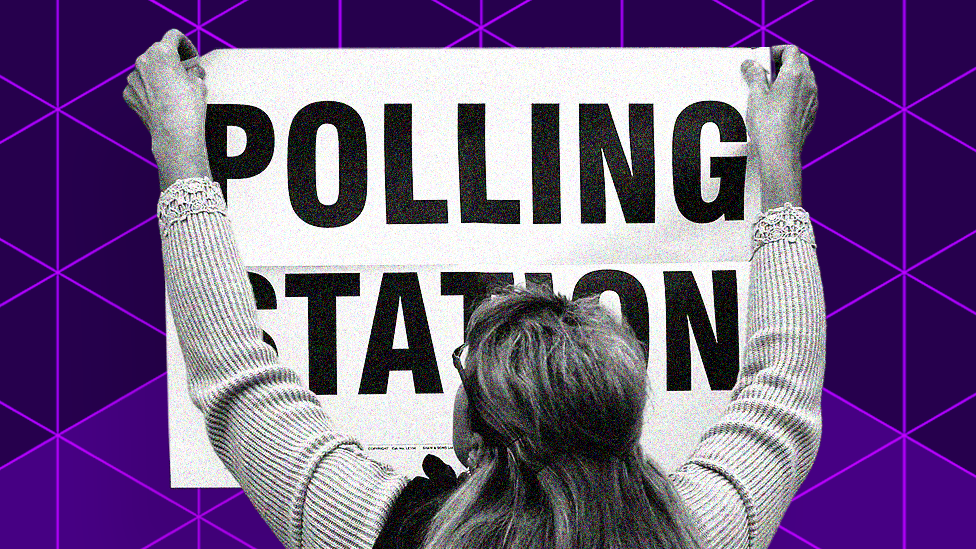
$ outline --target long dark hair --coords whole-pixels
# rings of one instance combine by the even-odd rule
[[[426,547],[549,549],[614,548],[698,549],[700,544],[691,518],[661,468],[643,455],[639,442],[646,394],[646,355],[630,330],[593,298],[571,301],[543,287],[511,287],[483,303],[473,312],[465,335],[469,348],[465,371],[477,385],[478,397],[471,405],[504,442],[484,449],[484,457],[466,481],[446,500],[432,520],[426,538]]]

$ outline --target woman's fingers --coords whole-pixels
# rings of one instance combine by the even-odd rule
[[[166,32],[161,42],[170,48],[170,50],[176,53],[180,61],[190,59],[199,55],[193,43],[181,31],[172,29]]]
[[[741,70],[746,81],[751,95],[765,93],[769,91],[769,85],[767,75],[767,71],[761,66],[753,60],[745,60],[741,66]]]

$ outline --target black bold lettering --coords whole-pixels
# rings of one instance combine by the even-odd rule
[[[580,278],[574,289],[573,299],[594,295],[598,295],[606,291],[614,291],[620,299],[622,317],[629,325],[637,338],[644,346],[646,351],[649,340],[649,308],[645,290],[639,280],[629,273],[617,270],[608,269],[590,272]]]
[[[404,272],[400,273],[385,273],[382,279],[365,360],[359,394],[386,394],[390,371],[411,370],[416,393],[443,393],[417,272]],[[408,349],[393,349],[393,343],[397,312],[402,303],[404,323],[408,344]]]
[[[452,272],[443,272],[441,276],[441,295],[463,295],[463,328],[466,329],[471,314],[478,305],[496,290],[502,287],[514,284],[514,273]]]
[[[626,223],[654,223],[655,171],[653,132],[653,104],[631,104],[629,110],[629,126],[633,172],[628,164],[608,106],[604,104],[580,104],[579,110],[580,172],[582,223],[606,223],[606,189],[603,160],[605,156]]]
[[[664,272],[666,312],[667,391],[691,391],[691,355],[689,323],[696,341],[711,390],[730,390],[734,387],[738,374],[739,340],[738,304],[736,274],[734,270],[719,270],[712,273],[716,328],[713,332],[701,294],[691,271]]]
[[[533,224],[558,224],[561,220],[561,206],[559,132],[559,104],[532,104],[532,181],[533,203]]]
[[[255,298],[256,308],[259,310],[274,310],[277,306],[276,294],[272,285],[265,277],[253,272],[247,272],[249,279]],[[266,331],[262,330],[263,336],[263,341],[268,344],[277,352],[277,346],[273,339]]]
[[[337,321],[336,298],[340,296],[358,296],[360,291],[359,273],[304,273],[300,274],[285,274],[286,297],[308,297],[308,305],[309,389],[317,395],[337,395],[337,346],[336,335]]]
[[[261,173],[270,163],[274,150],[274,133],[272,123],[268,115],[262,110],[254,106],[239,104],[209,104],[206,111],[205,136],[209,162],[213,180],[219,184],[225,200],[227,199],[227,179],[246,179]],[[227,142],[227,129],[231,126],[239,127],[245,131],[246,143],[244,151],[235,157],[228,157]]]
[[[485,147],[485,104],[458,104],[458,145],[461,217],[462,223],[518,224],[520,220],[519,200],[488,200],[487,194]]]
[[[339,102],[323,101],[309,104],[300,110],[293,119],[289,132],[287,158],[287,169],[289,196],[293,210],[305,222],[316,227],[331,228],[347,225],[357,218],[365,206],[367,191],[367,171],[366,138],[364,123],[358,113],[349,106]],[[337,201],[331,205],[324,205],[318,200],[316,174],[316,137],[318,129],[326,124],[335,126],[338,136],[338,169],[339,191]]]
[[[448,222],[447,200],[414,200],[413,195],[412,160],[412,106],[408,104],[386,104],[384,111],[384,152],[387,224],[431,224]]]
[[[744,142],[747,138],[745,122],[734,107],[725,103],[714,101],[703,101],[688,106],[677,116],[673,138],[673,173],[675,200],[679,210],[686,219],[698,223],[710,223],[725,215],[725,220],[744,220],[744,188],[747,156],[711,157],[710,162],[710,177],[721,177],[718,196],[711,202],[705,202],[702,197],[701,158],[701,131],[704,125],[711,122],[718,126],[721,142]]]

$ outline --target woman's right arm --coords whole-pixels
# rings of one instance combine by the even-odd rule
[[[754,225],[748,312],[748,337],[740,375],[729,408],[719,421],[705,432],[694,454],[671,478],[698,524],[707,547],[738,548],[764,548],[769,544],[791,500],[810,469],[819,447],[821,430],[820,399],[824,373],[826,324],[822,286],[809,217],[800,207],[800,176],[799,153],[816,111],[816,86],[807,59],[793,46],[774,48],[774,57],[782,57],[783,68],[771,89],[767,83],[765,72],[755,64],[742,67],[751,89],[748,118],[751,145],[761,164],[762,213]]]

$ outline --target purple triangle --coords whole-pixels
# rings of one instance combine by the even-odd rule
[[[4,443],[0,450],[0,466],[9,462],[50,438],[51,434],[4,406],[0,405],[0,433],[3,433]]]
[[[970,273],[973,263],[973,254],[976,250],[976,234],[949,248],[911,271],[917,278],[927,283],[968,309],[970,313],[976,309],[976,289],[972,286]],[[972,349],[964,349],[964,345],[952,346],[959,351],[954,356],[955,360],[961,360],[965,363],[972,363]]]
[[[846,400],[893,427],[901,427],[902,396],[901,375],[902,355],[900,345],[902,329],[902,284],[897,282],[883,287],[828,320],[825,387]]]
[[[0,525],[3,529],[3,542],[6,547],[16,547],[46,549],[56,547],[56,443],[49,443],[0,470]]]
[[[61,265],[71,262],[130,229],[154,214],[159,195],[158,175],[154,167],[67,118],[61,118],[61,181],[75,183],[62,185],[60,198],[61,208]]]
[[[896,270],[868,254],[840,236],[815,223],[814,230],[817,246],[817,251],[824,291],[826,311],[829,316],[843,307],[855,305],[851,303],[899,273]]]
[[[476,48],[480,47],[479,38],[479,33],[475,33],[470,36],[453,45],[452,47],[459,48]]]
[[[206,512],[218,505],[224,504],[229,499],[234,496],[241,497],[247,497],[242,495],[242,490],[238,488],[211,488],[209,489],[201,489],[201,511]]]
[[[907,8],[907,41],[908,101],[912,102],[962,74],[976,65],[976,51],[971,47],[972,35],[972,14],[970,5],[952,0],[933,0],[923,3],[909,2]]]
[[[202,6],[204,2],[196,0],[155,0],[160,4],[191,21],[197,21],[197,14],[198,4]]]
[[[0,303],[4,303],[51,274],[51,271],[7,245],[0,243],[0,265],[3,265],[3,278],[0,278]]]
[[[63,436],[180,504],[189,509],[197,509],[197,489],[170,489],[170,475],[167,414],[166,381],[164,376],[62,435]]]
[[[159,375],[165,371],[165,337],[68,281],[62,281],[60,291],[60,349],[60,408],[62,429],[70,426]]]
[[[67,443],[60,443],[60,540],[63,547],[86,547],[93,543],[111,542],[113,547],[143,547],[184,523],[193,516],[121,475]]]
[[[487,1],[481,0],[484,7],[484,22],[487,23],[501,16],[507,17],[520,9],[519,5],[525,3],[525,0],[491,0]],[[477,22],[478,18],[472,18]]]
[[[482,47],[487,48],[508,48],[512,46],[494,37],[486,31],[483,36]]]
[[[896,265],[900,265],[902,260],[901,226],[902,220],[902,202],[900,188],[902,177],[901,163],[902,137],[900,117],[896,117],[803,171],[804,205],[815,219]]]
[[[822,399],[823,433],[820,448],[813,467],[798,492],[801,497],[807,497],[838,477],[830,478],[893,440],[900,435],[864,415],[830,394],[824,393]]]
[[[766,12],[766,22],[768,23],[794,10],[803,4],[808,2],[808,0],[763,0]],[[794,13],[801,12],[802,8],[791,13],[788,17],[792,17]],[[798,16],[802,19],[802,15]]]
[[[4,105],[4,116],[0,118],[0,139],[1,141],[52,110],[36,99],[4,81],[0,80],[0,100]]]
[[[60,59],[61,95],[62,103],[74,98],[124,69],[134,64],[136,58],[155,42],[161,39],[166,31],[173,27],[188,33],[189,25],[160,7],[150,2],[131,2],[127,0],[104,0],[91,3],[64,2],[60,4],[60,40],[62,45],[75,45],[75,47],[62,47]],[[99,48],[96,55],[88,48],[77,46],[90,42],[93,36],[111,37],[112,47]],[[121,87],[117,96],[121,101]]]
[[[52,104],[56,102],[55,50],[56,12],[57,2],[17,2],[4,9],[4,39],[7,44],[15,45],[15,49],[4,57],[0,73]],[[10,111],[5,108],[4,116],[12,115]]]
[[[730,46],[735,47],[749,47],[753,48],[762,46],[762,33],[754,33],[756,34],[747,35],[748,37],[744,39],[739,39],[732,43],[735,45],[730,44]]]
[[[891,100],[900,103],[902,95],[902,19],[900,3],[851,2],[847,0],[817,0],[804,7],[794,16],[790,16],[771,26],[771,30],[779,35]],[[867,62],[850,47],[854,42],[871,44],[871,61]]]
[[[51,116],[0,145],[0,163],[4,170],[4,203],[17,206],[6,210],[0,218],[0,237],[51,266],[56,266],[56,237],[55,224],[56,180],[55,161],[56,125],[55,116]]]
[[[268,525],[263,520],[249,500],[242,495],[206,515],[208,520],[257,549],[272,548],[281,548],[280,543]]]
[[[951,410],[915,432],[912,437],[961,467],[976,475],[976,452],[973,452],[972,437],[967,435],[972,434],[972,427],[976,421],[976,398],[972,398]]]
[[[909,116],[907,122],[907,136],[910,155],[907,160],[907,206],[908,224],[907,247],[909,264],[917,263],[976,229],[976,221],[956,209],[955,205],[967,204],[976,199],[976,188],[959,174],[959,169],[976,159],[976,153]]]
[[[215,17],[219,16],[227,10],[234,9],[236,5],[241,3],[240,0],[207,0],[202,2],[202,20],[205,22]]]
[[[165,289],[158,223],[155,218],[144,225],[97,252],[66,271],[68,276],[158,328],[165,331],[165,310],[164,303]]]
[[[343,47],[442,47],[453,42],[459,37],[473,29],[472,24],[433,2],[429,1],[423,2],[390,2],[379,5],[360,2],[343,2]]]
[[[956,468],[914,444],[908,444],[907,459],[908,468],[907,485],[908,547],[964,547],[973,543],[971,523],[974,507],[972,496],[976,491],[976,477]]]
[[[846,547],[896,548],[901,547],[902,479],[902,444],[894,444],[842,474],[807,496],[793,502],[782,521],[782,525],[819,548]]]
[[[976,146],[976,130],[966,123],[969,111],[968,102],[976,91],[976,70],[965,77],[955,82],[911,108],[912,112],[934,125],[972,147]],[[918,124],[924,123],[912,120]]]
[[[767,549],[810,549],[810,545],[787,532],[782,529],[778,530]]]
[[[439,0],[437,1],[452,10],[476,23],[480,21],[482,6],[486,3],[482,0]],[[487,11],[487,6],[484,7]]]
[[[160,539],[156,541],[151,545],[152,549],[198,549],[198,521],[194,521],[166,534]],[[200,545],[199,547],[203,547],[210,549],[210,545]]]
[[[976,318],[972,313],[957,306],[913,280],[908,281],[908,331],[907,352],[908,429],[913,428],[976,392],[976,369],[972,368],[972,335],[976,330]]]
[[[757,24],[761,24],[763,0],[719,0],[719,2],[738,15],[746,17],[750,19]],[[626,6],[625,8],[625,17],[626,15]]]
[[[0,319],[5,340],[17,343],[3,346],[4,364],[14,366],[3,368],[3,381],[0,385],[0,400],[52,430],[56,430],[56,278],[52,278],[13,301],[0,308]]]
[[[208,549],[242,549],[248,546],[206,522],[202,521],[200,530],[201,534],[201,547]],[[277,541],[277,545],[265,546],[275,549],[281,549],[281,543]],[[261,546],[252,546],[251,549],[265,549]]]

